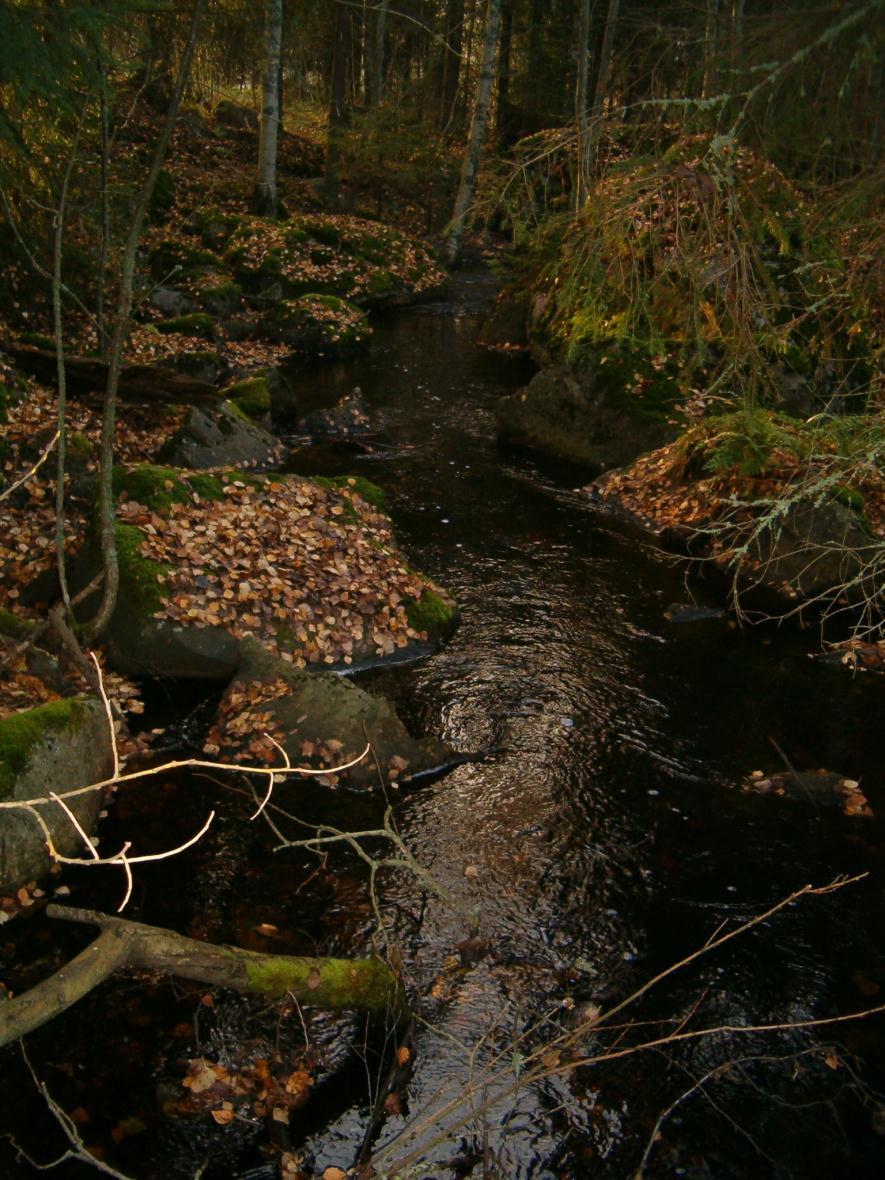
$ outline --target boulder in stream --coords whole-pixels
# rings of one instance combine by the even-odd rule
[[[276,461],[280,453],[280,444],[274,436],[258,425],[233,402],[227,401],[210,411],[193,406],[181,427],[163,446],[158,457],[161,463],[177,467],[200,469],[232,466],[243,467],[267,466]]]
[[[541,370],[524,389],[499,399],[495,407],[499,436],[504,442],[540,452],[553,458],[581,464],[598,471],[623,466],[642,453],[660,446],[676,436],[677,430],[662,417],[632,409],[629,398],[602,383],[589,371],[578,374],[569,368],[557,365]]]
[[[105,780],[113,773],[113,757],[107,719],[102,703],[93,699],[71,698],[53,701],[0,719],[0,801],[46,799],[53,792],[58,794]],[[0,893],[14,892],[19,886],[48,872],[51,862],[43,831],[35,816],[24,809],[0,809]],[[87,855],[80,837],[60,806],[52,801],[35,806],[50,832],[53,843],[62,855],[73,856]],[[102,790],[87,792],[67,802],[81,827],[90,834],[94,829],[103,800]]]
[[[379,790],[407,776],[435,771],[460,761],[453,748],[433,738],[415,739],[408,732],[388,700],[370,695],[350,681],[331,672],[296,669],[248,637],[240,642],[238,671],[220,703],[217,722],[204,749],[213,757],[278,765],[282,760],[270,737],[284,749],[293,766],[310,767],[322,772],[317,780],[293,775],[275,789],[287,795],[307,789],[313,780],[326,788],[341,785],[362,791]],[[333,774],[328,769],[357,759],[369,742],[372,751],[349,769]]]

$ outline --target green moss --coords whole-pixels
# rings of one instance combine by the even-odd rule
[[[171,318],[156,324],[157,331],[163,334],[178,333],[212,339],[216,336],[216,326],[215,319],[206,312],[194,312],[192,313]]]
[[[83,715],[84,702],[76,697],[50,702],[32,709],[10,715],[0,721],[0,797],[8,797],[14,785],[15,778],[27,769],[33,748],[49,733],[57,733],[79,723]]]
[[[390,271],[381,269],[371,273],[369,277],[369,290],[370,294],[381,296],[388,294],[396,290],[401,284],[395,275]]]
[[[150,257],[151,271],[156,279],[165,279],[175,274],[190,276],[210,273],[224,269],[223,265],[218,257],[209,251],[193,247],[179,240],[171,239],[160,243],[152,251]]]
[[[41,349],[47,351],[55,351],[55,341],[51,336],[34,331],[26,331],[18,335],[18,340],[21,344]]]
[[[414,630],[425,632],[432,637],[448,631],[455,622],[458,612],[456,607],[434,590],[426,589],[418,600],[408,600],[404,603],[409,624]]]
[[[36,624],[30,620],[22,618],[7,610],[0,608],[0,634],[17,640],[25,638],[30,635]]]
[[[145,617],[153,614],[162,607],[165,599],[163,587],[168,574],[172,572],[171,567],[143,556],[139,550],[144,539],[142,532],[135,526],[117,523],[115,527],[120,576],[120,602],[117,606]]]
[[[217,476],[198,472],[187,473],[186,482],[190,487],[202,500],[213,501],[218,501],[225,498],[223,480]]]
[[[88,437],[80,432],[75,431],[70,434],[66,443],[67,454],[71,460],[78,463],[85,464],[93,457],[94,449],[92,442]]]
[[[319,1006],[335,1009],[350,1008],[366,1009],[379,1017],[392,1012],[398,1016],[406,1014],[405,1000],[400,985],[388,966],[379,959],[355,960],[326,958],[308,959],[286,956],[257,956],[247,958],[241,953],[233,957],[244,965],[245,977],[244,990],[280,996],[293,989],[303,1001],[308,998]]]
[[[225,391],[228,400],[251,419],[259,420],[271,412],[271,398],[266,379],[262,377],[252,377],[241,380]]]
[[[252,420],[240,407],[235,401],[229,399],[224,401],[220,404],[220,408],[227,410],[232,415],[240,420],[251,424]],[[230,434],[233,430],[233,425],[222,417],[218,421],[219,428],[223,434]]]
[[[343,475],[334,477],[315,477],[313,482],[330,490],[342,490],[354,492],[371,505],[384,513],[388,513],[388,503],[386,493],[378,486],[365,478],[358,476]]]
[[[118,496],[125,491],[128,498],[144,505],[154,511],[165,512],[175,503],[186,503],[188,499],[187,489],[174,469],[155,465],[142,465],[129,469],[115,468],[113,478],[114,494]]]
[[[215,316],[229,316],[238,308],[242,295],[242,289],[238,283],[228,279],[214,281],[212,277],[208,277],[194,286],[194,294],[206,311]]]

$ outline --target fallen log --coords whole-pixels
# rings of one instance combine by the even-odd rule
[[[63,968],[21,995],[0,1004],[0,1046],[20,1038],[66,1010],[116,971],[137,970],[188,978],[211,986],[275,996],[292,995],[299,1003],[337,1010],[351,1008],[363,1009],[375,1017],[385,1016],[398,1023],[409,1015],[403,986],[385,962],[379,959],[348,959],[301,957],[264,954],[230,946],[200,942],[164,929],[87,910],[50,904],[46,913],[52,918],[98,926],[101,931],[97,939]]]
[[[147,364],[127,364],[122,367],[119,383],[119,395],[125,400],[154,403],[217,403],[222,397],[214,385],[161,365]],[[107,363],[99,358],[76,356],[69,356],[65,361],[68,390],[74,394],[89,394],[103,391],[107,380]],[[57,362],[55,352],[9,344],[3,351],[14,360],[16,366],[48,384],[53,384],[57,379]]]

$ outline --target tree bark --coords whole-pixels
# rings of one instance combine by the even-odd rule
[[[340,203],[340,187],[339,168],[342,134],[346,121],[346,87],[350,41],[349,28],[349,9],[339,0],[336,4],[336,16],[328,126],[327,151],[323,190],[325,208],[332,213],[338,211]]]
[[[443,33],[444,38],[439,114],[439,128],[447,127],[453,116],[457,96],[463,39],[464,17],[464,0],[447,0]]]
[[[509,104],[513,18],[513,0],[502,0],[498,74],[496,90],[496,136],[500,142],[506,123],[506,112]]]
[[[263,98],[260,131],[257,178],[253,198],[253,210],[261,216],[274,217],[277,210],[277,153],[281,108],[280,77],[283,13],[283,0],[266,0],[264,55]]]
[[[456,266],[460,260],[464,228],[468,209],[473,198],[479,162],[484,143],[490,96],[494,76],[501,9],[501,0],[488,0],[488,4],[482,64],[477,85],[471,128],[451,223],[446,243],[446,258],[449,266]]]
[[[581,0],[579,20],[577,72],[576,76],[575,109],[577,136],[577,171],[575,187],[575,214],[579,213],[587,194],[589,183],[588,71],[590,19],[591,0]]]
[[[117,554],[114,503],[112,481],[117,392],[132,303],[135,260],[144,221],[158,175],[167,151],[190,70],[206,0],[195,0],[188,38],[180,63],[173,95],[148,173],[133,211],[123,254],[117,313],[108,361],[108,371],[103,408],[100,452],[98,517],[104,577],[102,599],[97,612],[85,629],[86,642],[92,643],[108,624],[115,609],[119,584],[119,567]]]
[[[379,0],[375,14],[373,35],[371,39],[367,30],[367,49],[371,44],[371,50],[368,55],[367,82],[368,102],[371,107],[376,108],[380,106],[382,98],[385,62],[386,24],[388,8],[388,0]]]
[[[620,0],[609,0],[604,31],[591,115],[591,125],[589,129],[587,148],[588,167],[594,150],[600,137],[602,117],[605,103],[608,94],[615,33],[619,14]]]
[[[382,959],[344,959],[267,955],[230,946],[203,943],[163,929],[90,911],[52,904],[46,908],[50,917],[98,926],[101,932],[95,941],[58,972],[26,992],[2,1004],[0,1011],[0,1046],[24,1036],[73,1005],[116,971],[139,970],[191,979],[211,986],[271,996],[291,995],[297,1002],[335,1010],[359,1008],[376,1017],[390,1016],[398,1023],[408,1016],[408,1007],[401,983]]]

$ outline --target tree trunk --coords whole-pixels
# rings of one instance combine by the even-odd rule
[[[502,0],[501,25],[498,72],[496,92],[496,134],[500,143],[503,139],[506,126],[506,114],[509,104],[513,18],[513,0]]]
[[[58,972],[21,995],[3,1003],[0,1047],[24,1036],[72,1006],[117,970],[140,970],[195,980],[210,986],[280,997],[290,994],[297,1002],[332,1009],[362,1008],[376,1017],[389,1016],[398,1023],[409,1014],[402,986],[387,964],[378,959],[337,959],[270,955],[193,940],[171,931],[86,910],[50,904],[46,911],[50,917],[98,926],[102,931],[96,940]]]
[[[375,14],[373,37],[371,43],[372,47],[369,56],[369,67],[367,72],[368,88],[368,102],[371,107],[376,108],[380,106],[383,92],[383,85],[385,61],[386,23],[388,8],[388,0],[379,0]]]
[[[348,52],[350,43],[349,28],[349,8],[339,0],[336,4],[336,18],[328,128],[326,165],[323,188],[325,208],[333,213],[339,209],[340,200],[339,183],[339,168],[342,132],[346,122],[346,85],[348,66]]]
[[[587,147],[588,168],[594,150],[600,137],[602,117],[608,92],[613,52],[614,39],[620,7],[620,0],[609,0],[593,102]]]
[[[86,641],[92,643],[108,624],[115,609],[119,584],[119,569],[117,557],[114,500],[112,481],[117,392],[131,309],[136,254],[146,213],[170,140],[191,66],[201,20],[206,0],[195,0],[188,40],[180,64],[175,89],[148,173],[133,211],[123,255],[117,313],[108,361],[108,372],[104,398],[100,452],[98,516],[104,577],[102,599],[97,613],[86,629]]]
[[[586,198],[589,184],[588,101],[588,73],[590,18],[591,0],[581,0],[579,20],[577,72],[576,77],[575,110],[577,137],[577,149],[575,195],[575,214],[579,213]]]
[[[488,0],[482,67],[478,79],[471,128],[451,223],[446,243],[446,258],[449,266],[456,266],[460,260],[464,228],[468,209],[473,199],[479,162],[484,143],[490,96],[494,76],[501,9],[501,0]]]
[[[703,54],[703,75],[701,91],[702,97],[706,98],[710,96],[713,82],[713,71],[717,45],[717,28],[720,0],[706,0],[706,9]]]
[[[277,210],[277,150],[281,111],[280,77],[283,11],[283,0],[266,0],[264,53],[263,98],[260,131],[257,178],[253,198],[253,210],[261,216],[274,217]]]
[[[439,128],[447,127],[452,118],[457,97],[463,38],[464,14],[464,0],[447,0],[443,30],[442,67],[439,114]]]

